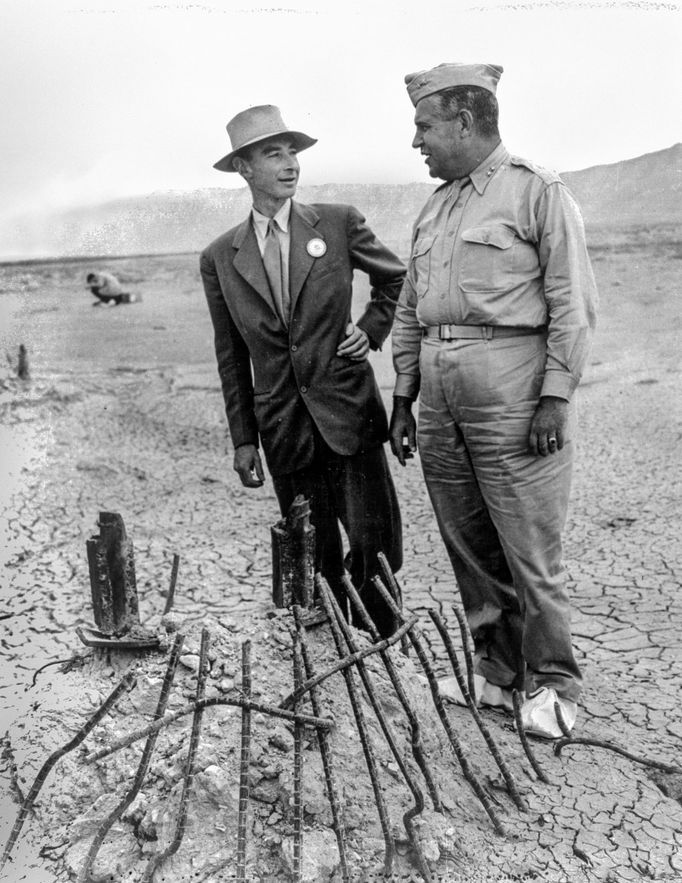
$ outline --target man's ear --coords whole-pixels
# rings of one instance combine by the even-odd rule
[[[470,137],[474,131],[474,118],[472,114],[468,109],[463,108],[457,111],[456,121],[458,122],[460,134],[464,137]]]

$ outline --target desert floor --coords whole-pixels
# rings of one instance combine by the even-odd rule
[[[0,701],[4,729],[26,705],[34,672],[47,662],[69,658],[79,645],[73,628],[91,620],[85,540],[93,534],[100,510],[121,512],[134,543],[143,619],[156,624],[163,607],[174,552],[181,556],[176,606],[182,613],[249,617],[270,607],[271,561],[269,530],[279,515],[270,482],[256,492],[240,487],[233,472],[212,348],[212,335],[194,254],[99,261],[0,266],[0,346],[9,357],[0,386],[1,501],[0,537],[5,546],[0,602],[2,667]],[[575,607],[574,636],[586,683],[575,735],[616,742],[636,755],[680,763],[682,672],[682,545],[679,532],[680,368],[680,285],[682,258],[673,229],[592,231],[591,248],[601,297],[600,322],[590,365],[579,392],[580,438],[565,553]],[[519,856],[517,867],[547,881],[682,879],[682,812],[679,783],[668,780],[659,788],[646,768],[610,751],[574,745],[556,759],[549,744],[535,748],[554,784],[547,786],[528,777],[526,783],[536,822],[525,831],[532,848],[522,855],[518,844],[496,844],[495,853]],[[405,565],[400,575],[407,609],[416,613],[435,606],[447,616],[456,589],[416,461],[393,469],[404,517]],[[91,268],[112,269],[142,301],[116,308],[93,308],[83,280]],[[371,357],[387,402],[391,400],[390,346]],[[22,384],[13,379],[11,363],[21,342],[28,348],[32,379]],[[511,724],[502,714],[488,713],[492,727],[508,731]],[[444,674],[443,652],[432,646]],[[358,305],[368,291],[358,282]]]

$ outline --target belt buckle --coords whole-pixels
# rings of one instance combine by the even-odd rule
[[[486,340],[491,340],[494,336],[494,330],[493,326],[488,325],[480,326],[481,330],[481,337]]]
[[[450,326],[446,324],[439,324],[438,329],[438,336],[440,340],[444,340],[448,341],[452,340],[452,336],[450,330]]]

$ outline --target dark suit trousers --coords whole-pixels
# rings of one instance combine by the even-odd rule
[[[401,521],[396,494],[383,447],[378,447],[350,456],[344,456],[334,453],[316,431],[314,457],[310,465],[291,474],[273,477],[273,482],[283,516],[297,495],[302,494],[310,501],[312,522],[316,530],[316,569],[325,577],[345,612],[345,595],[340,580],[345,568],[349,573],[382,637],[390,636],[396,627],[394,619],[370,580],[379,572],[377,553],[384,552],[393,571],[397,572],[402,564],[402,544]],[[348,542],[348,551],[344,558],[339,522],[343,526]],[[353,621],[361,625],[354,616]]]

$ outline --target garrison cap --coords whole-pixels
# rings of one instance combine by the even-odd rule
[[[443,63],[429,70],[412,73],[405,76],[405,81],[409,96],[414,106],[423,98],[433,93],[458,86],[477,86],[485,89],[495,94],[498,81],[503,71],[502,67],[497,65],[483,64]]]

